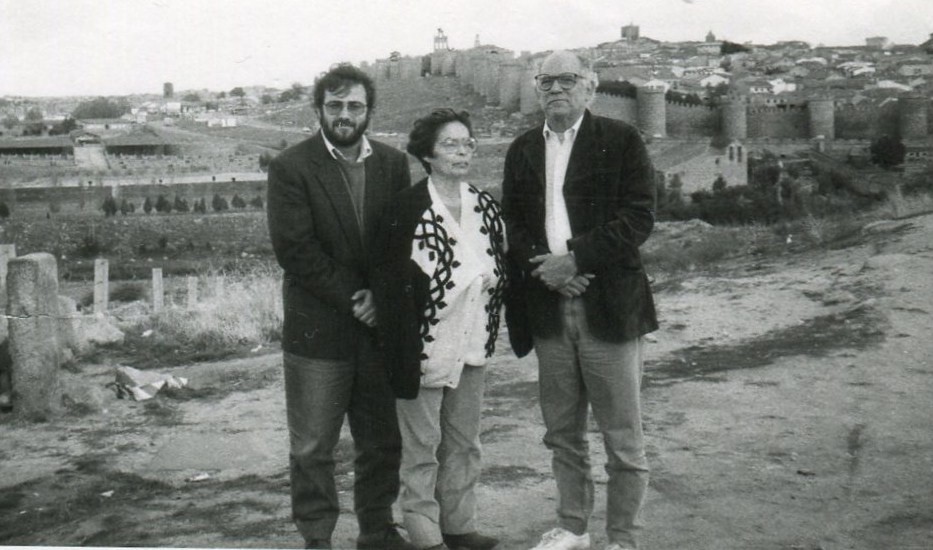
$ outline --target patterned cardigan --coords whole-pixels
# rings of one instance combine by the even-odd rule
[[[455,272],[460,265],[452,252],[455,243],[447,233],[433,207],[425,178],[397,195],[380,220],[372,253],[373,263],[371,283],[377,310],[377,332],[390,383],[397,397],[411,399],[417,397],[421,381],[424,341],[430,341],[432,326],[438,322],[438,311],[447,307],[449,294],[455,290]],[[498,283],[489,289],[489,302],[487,312],[485,353],[487,358],[493,354],[500,324],[500,314],[507,283],[505,250],[504,225],[498,205],[491,195],[470,186],[470,193],[476,193],[475,210],[483,215],[480,232],[489,238],[489,247],[486,252],[494,257]],[[411,258],[414,244],[436,255],[436,268],[430,276]]]

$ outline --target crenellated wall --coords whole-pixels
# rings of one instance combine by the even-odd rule
[[[754,106],[741,97],[726,98],[720,107],[667,102],[663,90],[638,88],[638,100],[598,93],[590,109],[597,114],[625,121],[639,127],[646,135],[668,137],[706,137],[722,135],[731,140],[760,139],[810,139],[821,135],[828,139],[870,139],[881,134],[898,135],[907,140],[924,139],[933,134],[930,98],[905,96],[880,106],[839,106],[830,98],[815,98],[804,104],[789,104],[777,106]],[[507,112],[532,115],[540,111],[534,87],[535,59],[526,56],[516,59],[496,51],[475,48],[456,52],[435,52],[429,56],[431,75],[456,76],[463,86],[484,97],[487,104],[499,106]],[[412,79],[421,77],[422,58],[406,58],[378,60],[366,68],[377,79]]]
[[[598,115],[621,120],[633,125],[637,124],[637,100],[627,97],[622,97],[605,94],[597,94],[595,99],[590,108],[592,112]]]
[[[720,133],[722,116],[719,109],[701,105],[667,102],[666,123],[667,135],[676,136],[700,136],[711,137]]]
[[[748,109],[747,118],[748,138],[759,138],[763,137],[780,138],[792,138],[803,139],[809,137],[809,111],[805,108],[791,106],[787,108],[763,107],[753,107]]]

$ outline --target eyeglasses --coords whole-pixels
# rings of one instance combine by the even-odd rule
[[[451,153],[459,151],[461,147],[465,148],[467,151],[472,152],[476,150],[477,146],[477,140],[471,137],[471,138],[461,140],[447,139],[441,141],[437,143],[437,147],[446,152]]]
[[[347,103],[338,101],[330,101],[324,104],[324,109],[328,115],[336,116],[341,114],[345,106],[348,113],[353,116],[359,116],[366,112],[367,108],[366,104],[361,102],[353,101]]]
[[[556,80],[562,90],[569,90],[573,88],[579,79],[584,78],[580,75],[575,73],[562,73],[558,75],[540,74],[535,76],[536,86],[538,90],[546,92],[551,90]]]

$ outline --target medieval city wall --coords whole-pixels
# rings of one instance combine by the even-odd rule
[[[747,134],[749,138],[767,137],[778,138],[790,138],[805,139],[809,137],[809,112],[806,108],[794,107],[786,108],[749,108],[747,116]]]
[[[724,134],[733,139],[809,139],[821,135],[829,139],[872,139],[882,134],[901,135],[911,139],[933,135],[933,118],[930,99],[901,99],[882,106],[835,106],[831,99],[815,99],[806,104],[761,107],[733,102],[721,108],[668,102],[655,90],[639,90],[639,99],[597,94],[591,108],[594,113],[635,124],[651,135],[674,137],[708,137]],[[437,52],[428,57],[430,75],[453,75],[467,88],[483,96],[489,105],[498,105],[510,113],[534,114],[539,110],[532,80],[535,71],[532,59],[502,57],[479,50],[467,50],[456,52]],[[368,69],[376,78],[403,79],[421,78],[421,59],[402,58],[395,60],[378,60]]]
[[[666,125],[668,135],[675,136],[711,137],[719,133],[721,126],[721,116],[720,109],[706,106],[667,102]]]

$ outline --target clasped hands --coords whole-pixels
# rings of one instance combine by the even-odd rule
[[[376,310],[373,298],[372,291],[368,289],[362,289],[357,291],[351,296],[352,306],[352,311],[355,318],[366,325],[371,328],[376,326]]]
[[[594,274],[580,274],[577,269],[576,262],[572,254],[563,255],[543,254],[531,258],[529,262],[539,265],[530,273],[536,277],[550,289],[557,292],[566,297],[576,297],[582,295],[593,278]]]

